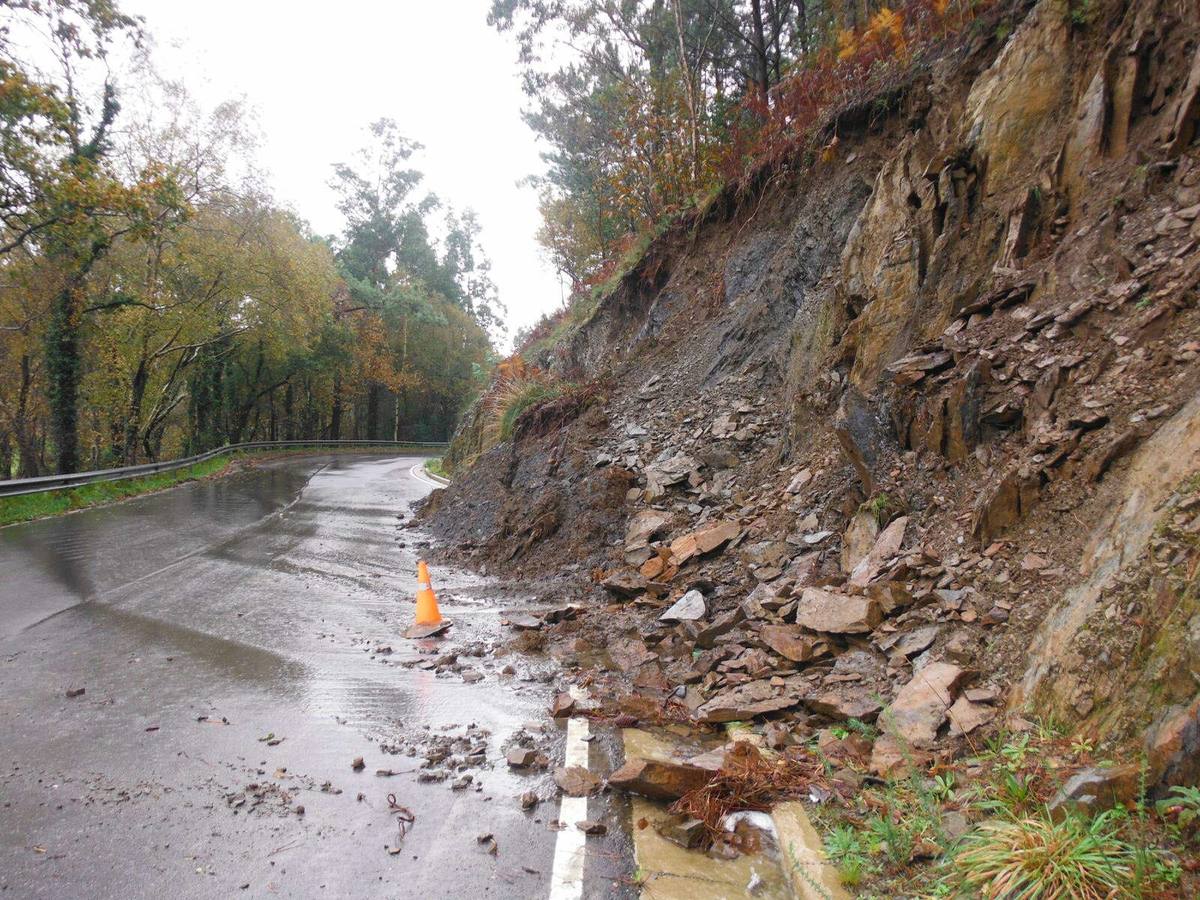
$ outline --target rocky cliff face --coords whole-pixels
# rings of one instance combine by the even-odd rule
[[[589,614],[557,627],[565,665],[596,664],[595,646],[606,647],[595,684],[661,696],[661,705],[705,722],[771,714],[793,730],[849,716],[899,723],[874,749],[877,770],[893,769],[902,743],[922,756],[952,751],[964,734],[1036,708],[1113,747],[1147,740],[1155,779],[1194,779],[1200,738],[1200,611],[1196,599],[1200,522],[1200,250],[1200,25],[1192,0],[1091,3],[1086,21],[1060,0],[1018,5],[889,96],[832,124],[828,152],[768,172],[747,193],[730,192],[687,230],[663,239],[551,361],[556,372],[593,385],[577,416],[550,430],[535,428],[485,454],[430,506],[431,527],[480,564],[560,579],[555,589],[581,599]],[[658,618],[687,594],[682,615]]]

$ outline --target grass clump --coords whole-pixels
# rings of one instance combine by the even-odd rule
[[[565,393],[566,389],[563,384],[545,379],[535,379],[512,384],[503,389],[501,396],[497,398],[497,430],[500,442],[512,437],[517,421],[522,413],[534,407],[557,399]]]
[[[599,389],[596,384],[582,385],[558,379],[544,371],[533,369],[525,373],[500,379],[490,390],[486,400],[486,412],[482,443],[486,449],[508,440],[544,434],[561,427],[579,415],[595,398]]]
[[[218,474],[232,463],[233,458],[226,456],[213,458],[179,470],[148,475],[140,478],[92,483],[69,489],[5,497],[0,497],[0,527],[94,506],[152,492],[186,482]]]
[[[429,458],[425,463],[425,468],[430,474],[447,479],[450,477],[444,467],[442,457]]]
[[[966,836],[947,864],[953,870],[952,883],[968,895],[997,900],[1004,898],[1038,898],[1069,897],[1084,900],[1135,896],[1135,850],[1121,838],[1119,816],[1115,810],[1108,810],[1089,819],[1069,814],[1056,823],[1044,809],[1040,814],[984,822]]]

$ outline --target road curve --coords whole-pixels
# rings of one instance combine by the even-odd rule
[[[409,617],[419,537],[399,516],[431,489],[414,458],[317,457],[279,461],[238,474],[99,509],[0,530],[0,895],[7,897],[317,896],[547,897],[554,858],[556,800],[524,813],[514,799],[531,788],[554,800],[546,775],[518,775],[503,764],[502,742],[524,722],[543,720],[552,664],[531,662],[512,677],[487,655],[471,662],[485,678],[474,684],[412,666],[425,647],[398,637]],[[499,639],[497,587],[457,571],[434,573],[456,643]],[[416,780],[424,754],[439,735],[481,741],[487,757],[464,790]],[[404,837],[388,804],[389,793],[416,815]],[[497,836],[497,853],[475,839],[484,830]]]

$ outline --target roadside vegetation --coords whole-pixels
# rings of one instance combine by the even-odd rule
[[[221,456],[178,470],[160,473],[132,479],[98,482],[69,489],[4,497],[0,497],[0,527],[91,507],[150,493],[191,481],[226,473],[238,457],[234,456]]]
[[[1113,763],[1096,758],[1089,743],[1070,739],[1051,725],[1034,726],[1030,731],[997,733],[964,759],[934,767],[925,773],[878,783],[866,781],[847,799],[818,806],[814,819],[824,831],[826,853],[839,870],[844,884],[860,896],[1023,898],[1186,897],[1182,879],[1200,864],[1200,792],[1179,787],[1158,803],[1147,799],[1144,787],[1129,802],[1108,809],[1069,803],[1052,805],[1058,791],[1072,773],[1089,766]],[[833,776],[836,766],[826,759],[826,774]]]
[[[523,413],[533,408],[560,398],[567,389],[567,386],[548,375],[539,374],[501,383],[495,397],[495,409],[492,426],[497,443],[512,438],[517,421]]]
[[[911,76],[950,42],[1008,28],[996,0],[869,0],[865,2],[756,0],[673,0],[667,3],[601,3],[579,0],[550,4],[529,0],[494,0],[489,21],[517,44],[529,105],[525,119],[548,145],[548,172],[533,182],[539,191],[543,225],[538,237],[550,259],[572,288],[568,303],[516,337],[516,350],[537,363],[592,315],[599,303],[644,257],[658,239],[703,217],[718,200],[794,161],[837,158],[836,129],[827,130],[837,116],[855,110],[866,117],[886,111]]]
[[[327,448],[315,445],[308,447],[301,446],[280,450],[241,452],[220,456],[177,470],[128,479],[98,482],[68,489],[4,497],[0,495],[0,527],[66,513],[147,494],[189,482],[231,474],[244,464],[283,457],[328,452]],[[436,474],[442,474],[439,459],[427,462],[426,466]],[[368,446],[356,451],[350,448],[340,449],[339,453],[352,452],[379,453]],[[424,448],[413,446],[413,450],[418,454],[425,452]]]

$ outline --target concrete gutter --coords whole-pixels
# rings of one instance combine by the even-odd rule
[[[825,857],[821,838],[809,819],[802,803],[797,800],[780,804],[773,809],[771,815],[783,860],[782,864],[795,896],[807,900],[847,900],[851,895],[842,887],[837,869]]]
[[[771,812],[770,821],[779,850],[777,859],[774,854],[741,855],[731,860],[717,859],[695,850],[687,850],[660,836],[652,824],[666,815],[666,805],[631,794],[634,854],[642,881],[642,897],[646,900],[689,900],[709,896],[744,896],[752,883],[756,898],[800,898],[804,900],[849,900],[850,895],[842,886],[836,869],[824,856],[822,841],[799,800],[780,804]],[[638,757],[679,761],[680,755],[669,741],[641,729],[622,729],[626,759]],[[643,828],[636,826],[641,819],[651,824]]]

